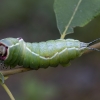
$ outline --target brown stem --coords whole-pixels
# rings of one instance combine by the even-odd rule
[[[24,72],[29,71],[34,69],[29,68],[25,68],[19,67],[21,68],[9,69],[11,70],[0,71],[4,76],[7,76],[15,74]]]
[[[100,49],[100,43],[97,43],[95,44],[89,47],[94,48]],[[88,50],[83,53],[86,54],[92,52],[94,50]]]
[[[20,67],[22,68],[17,68],[4,71],[0,71],[4,76],[7,76],[15,74],[24,72],[29,71],[34,69],[28,68],[24,68]],[[95,48],[98,48],[99,50],[100,46],[100,43],[96,43],[98,44],[95,44],[89,47]],[[83,53],[86,54],[92,52],[92,50],[88,50]]]

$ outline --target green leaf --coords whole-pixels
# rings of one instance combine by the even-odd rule
[[[57,25],[61,35],[62,35],[62,38],[64,38],[66,34],[69,34],[73,32],[73,28],[77,26],[83,27],[84,26],[88,23],[96,16],[100,13],[100,0],[55,0],[54,6],[54,10],[56,15]]]

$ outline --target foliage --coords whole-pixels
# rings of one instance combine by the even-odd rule
[[[77,26],[83,27],[84,26],[88,23],[95,17],[100,14],[100,1],[98,0],[87,0],[89,1],[85,0],[55,0],[55,5],[54,5],[57,22],[57,25],[60,32],[60,34],[68,34],[73,32],[73,28],[75,28]]]

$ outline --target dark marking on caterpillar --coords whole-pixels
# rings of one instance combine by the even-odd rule
[[[28,68],[28,67],[31,68],[36,69],[36,70],[40,68],[45,68],[50,67],[48,66],[55,67],[59,65],[59,64],[64,65],[64,66],[69,64],[71,60],[72,60],[80,56],[88,49],[96,50],[100,51],[98,49],[92,48],[89,47],[90,44],[100,39],[100,38],[93,41],[89,43],[80,42],[79,40],[69,39],[65,39],[49,40],[45,42],[33,43],[26,42],[21,38],[6,38],[1,40],[0,41],[0,60],[3,61],[6,66],[10,66],[10,68],[13,68],[17,66],[17,65],[22,66]]]
[[[0,60],[0,70],[3,70],[8,68],[9,67],[5,66],[4,61]]]

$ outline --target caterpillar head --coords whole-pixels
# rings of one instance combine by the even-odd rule
[[[2,44],[0,47],[0,55],[4,56],[3,55],[5,54],[6,50],[6,49]]]
[[[7,53],[7,47],[1,44],[0,47],[0,60],[5,60]]]
[[[22,38],[7,38],[0,40],[0,60],[3,60],[4,61],[7,60],[7,58],[9,57],[9,55],[11,52],[15,52],[13,51],[14,50],[13,48],[15,48],[15,46],[14,45],[16,45],[20,40],[22,40]],[[10,56],[12,56],[11,54]],[[10,49],[13,49],[13,50]]]

